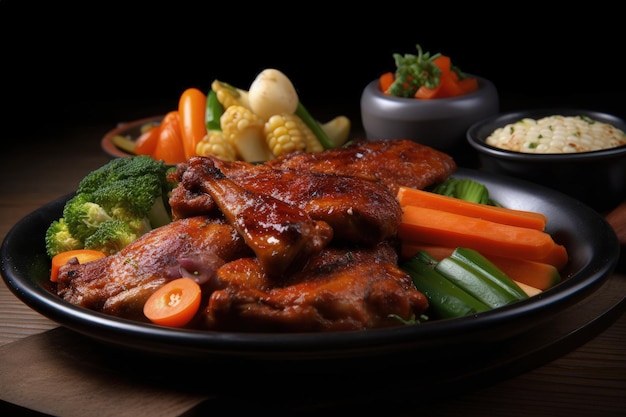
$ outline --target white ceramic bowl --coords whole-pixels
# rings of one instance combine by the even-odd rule
[[[481,77],[469,75],[478,79],[479,87],[477,91],[458,97],[431,99],[427,100],[397,97],[386,95],[380,90],[378,78],[372,81],[363,89],[360,103],[362,122],[368,140],[391,139],[410,139],[448,153],[452,155],[468,148],[465,136],[468,128],[474,123],[499,112],[499,96],[495,85],[490,81]]]

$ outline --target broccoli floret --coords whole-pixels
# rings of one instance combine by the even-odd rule
[[[93,193],[103,186],[106,186],[123,179],[132,178],[137,178],[146,175],[159,179],[163,188],[166,189],[170,186],[167,181],[166,175],[168,168],[163,161],[158,161],[146,155],[133,156],[135,157],[117,158],[112,160],[103,166],[93,171],[83,178],[78,186],[77,193]]]
[[[448,177],[447,179],[433,188],[432,192],[443,195],[477,203],[495,206],[499,206],[501,205],[492,199],[491,199],[487,188],[485,185],[469,178],[462,178]]]
[[[60,219],[53,221],[48,228],[45,235],[45,245],[47,253],[51,258],[61,252],[83,248],[83,243],[72,235],[64,218],[60,218]]]
[[[171,221],[168,209],[164,206],[162,195],[163,190],[161,180],[152,175],[142,175],[142,176],[121,179],[100,188],[92,194],[93,201],[102,206],[113,218],[126,221],[136,235],[141,235],[155,227],[160,226]],[[160,212],[165,220],[152,223],[150,217],[153,212]]]
[[[85,248],[90,249],[98,250],[108,255],[111,255],[119,251],[138,238],[138,236],[125,221],[114,219],[103,222],[93,234],[86,238],[85,243]]]
[[[105,208],[108,212],[112,212],[116,209],[123,209],[130,216],[143,216],[147,214],[154,204],[155,200],[161,198],[162,188],[160,180],[154,176],[150,175],[143,175],[138,177],[126,178],[104,185],[92,193],[92,197],[93,201]]]
[[[101,223],[112,218],[102,206],[94,202],[90,194],[78,194],[68,200],[64,207],[63,216],[70,232],[74,237],[82,242],[98,228]]]
[[[66,239],[76,239],[84,248],[98,249],[109,254],[120,249],[138,237],[154,228],[159,227],[171,222],[171,210],[169,204],[169,194],[177,184],[168,180],[168,168],[163,161],[157,161],[150,157],[141,156],[114,159],[84,177],[80,182],[75,196],[66,203],[63,213],[63,223],[67,229]],[[51,245],[50,253],[56,251],[55,246]]]
[[[127,220],[147,217],[151,228],[159,227],[171,221],[171,212],[168,200],[169,194],[177,184],[169,181],[167,175],[171,169],[162,161],[158,161],[146,155],[139,156],[114,159],[107,164],[89,174],[80,182],[77,192],[93,194],[93,199],[115,218]],[[136,229],[138,233],[142,234],[140,229]]]

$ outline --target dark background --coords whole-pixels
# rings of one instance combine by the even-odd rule
[[[280,69],[294,82],[303,103],[309,107],[331,106],[352,117],[359,127],[359,100],[363,87],[382,72],[395,69],[392,53],[416,53],[417,42],[427,51],[445,53],[464,71],[493,80],[500,93],[502,110],[530,107],[568,106],[608,111],[621,117],[626,117],[624,65],[624,27],[622,14],[607,2],[496,1],[492,2],[324,2],[320,1],[280,2],[138,1],[55,1],[43,2],[0,0],[0,23],[2,55],[2,79],[0,91],[3,102],[3,127],[0,138],[13,142],[25,137],[46,140],[69,126],[98,122],[113,124],[161,113],[176,107],[180,92],[191,86],[207,91],[215,78],[246,89],[259,71],[271,67]]]

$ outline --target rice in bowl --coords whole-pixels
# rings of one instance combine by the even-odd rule
[[[550,154],[587,152],[613,148],[626,145],[626,133],[613,125],[596,120],[584,115],[574,116],[551,115],[537,119],[529,118],[524,118],[496,129],[484,140],[486,144],[499,148],[517,152]]]

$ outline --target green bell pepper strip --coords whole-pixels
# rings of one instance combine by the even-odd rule
[[[476,250],[469,248],[460,247],[455,249],[451,255],[451,257],[460,261],[480,272],[492,283],[500,287],[518,300],[526,299],[528,296],[514,281],[495,265]]]
[[[402,264],[401,268],[410,275],[417,289],[421,291],[427,298],[429,302],[429,311],[438,318],[455,318],[473,314],[491,309],[490,307],[465,291],[456,285],[439,273],[422,257],[418,254],[413,257]]]
[[[492,308],[496,308],[504,306],[513,302],[518,301],[517,297],[513,296],[509,292],[494,284],[479,271],[462,261],[451,257],[447,257],[438,262],[435,268],[436,271],[440,273],[446,278]]]
[[[208,131],[221,131],[221,124],[220,119],[224,111],[223,107],[219,101],[218,101],[216,93],[212,89],[207,93],[207,98],[205,112],[205,120],[206,126]]]

